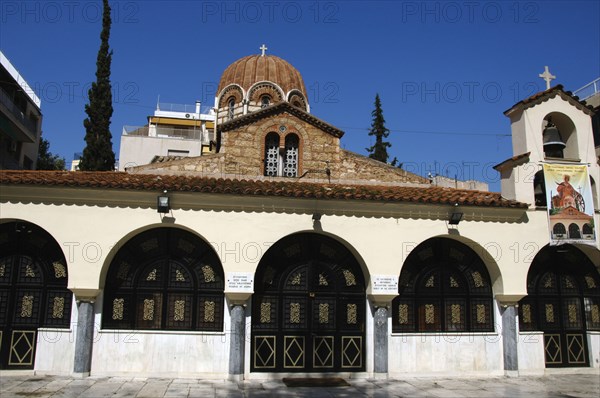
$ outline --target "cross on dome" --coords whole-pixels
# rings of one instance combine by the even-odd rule
[[[262,44],[262,46],[258,48],[262,51],[262,52],[261,56],[265,56],[265,53],[268,48],[267,48],[265,44]]]
[[[552,75],[549,71],[549,67],[547,66],[545,66],[545,71],[541,74],[538,76],[546,81],[546,90],[550,89],[550,84],[552,80],[556,79],[556,76]]]

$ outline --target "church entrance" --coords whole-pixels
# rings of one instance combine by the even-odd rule
[[[366,302],[364,278],[358,263],[350,251],[332,238],[312,233],[299,233],[282,239],[269,249],[259,264],[255,280],[255,293],[252,301],[251,372],[356,372],[365,370],[365,310]]]
[[[593,330],[600,330],[600,275],[587,256],[574,246],[563,245],[561,246],[547,246],[535,257],[528,275],[528,295],[519,302],[519,317],[520,329],[526,331],[544,331],[545,367],[586,367],[590,365],[586,331]]]
[[[38,337],[38,327],[69,328],[71,316],[72,293],[67,289],[67,271],[66,264],[62,251],[56,242],[47,232],[33,224],[25,222],[11,222],[0,225],[0,369],[33,369]]]

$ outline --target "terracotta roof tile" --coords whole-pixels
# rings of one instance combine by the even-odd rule
[[[349,200],[426,203],[433,204],[451,204],[511,208],[528,208],[527,204],[502,198],[499,193],[436,187],[380,186],[362,185],[325,184],[291,181],[287,182],[226,179],[220,179],[201,177],[161,175],[133,174],[121,172],[78,172],[44,171],[15,171],[1,170],[0,175],[0,185],[27,185],[87,188],[103,188],[148,191],[195,192],[252,196],[265,196]]]
[[[529,160],[530,152],[527,152],[522,154],[516,155],[498,164],[493,167],[495,170],[500,171],[507,166],[509,166],[514,167],[525,163]]]

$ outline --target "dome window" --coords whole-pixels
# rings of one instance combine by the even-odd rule
[[[234,117],[235,104],[235,100],[233,97],[229,99],[228,104],[228,120],[232,120]]]
[[[263,95],[261,98],[261,108],[265,108],[269,106],[271,103],[271,98],[267,95]]]

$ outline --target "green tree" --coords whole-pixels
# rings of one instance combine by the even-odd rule
[[[49,150],[50,144],[47,140],[40,136],[37,163],[37,170],[65,170],[65,159],[57,155],[53,154]]]
[[[80,170],[97,171],[105,171],[114,170],[115,162],[115,155],[112,148],[112,136],[109,128],[113,111],[112,102],[111,84],[110,80],[112,52],[109,48],[109,40],[111,23],[110,8],[108,0],[103,0],[103,17],[102,21],[101,42],[97,57],[96,81],[92,85],[88,93],[89,103],[84,107],[88,116],[83,123],[86,130],[85,139],[86,143],[80,163]]]
[[[375,108],[372,112],[373,121],[369,132],[369,136],[375,136],[375,144],[367,149],[370,158],[386,163],[387,163],[389,156],[387,152],[387,148],[392,147],[390,143],[383,140],[389,136],[389,131],[385,126],[385,121],[382,110],[380,98],[378,94],[376,94],[375,101]]]

